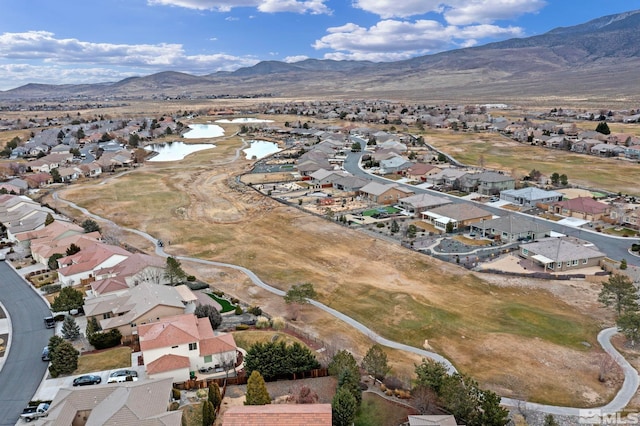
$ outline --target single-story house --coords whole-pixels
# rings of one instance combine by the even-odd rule
[[[539,265],[544,267],[545,271],[556,272],[575,270],[583,268],[600,266],[600,262],[604,259],[606,255],[598,250],[593,244],[582,240],[566,237],[561,238],[549,238],[538,241],[520,245],[519,250],[519,255],[525,259],[529,259]]]
[[[517,205],[528,207],[535,207],[538,203],[547,204],[562,201],[563,197],[563,194],[555,191],[548,191],[533,187],[529,187],[525,188],[500,191],[500,199],[511,203]]]
[[[591,221],[599,220],[610,213],[611,208],[608,204],[602,203],[589,197],[578,197],[573,199],[557,202],[549,205],[548,211],[566,217],[573,217]]]
[[[360,189],[359,193],[374,203],[387,205],[395,203],[400,199],[414,194],[413,191],[396,183],[384,184],[372,181]]]
[[[416,180],[417,181],[425,182],[428,176],[434,175],[442,171],[442,169],[434,165],[425,163],[416,163],[404,171],[404,174],[407,178]]]
[[[476,223],[494,218],[492,213],[468,203],[457,203],[443,206],[422,212],[422,219],[434,225],[437,229],[446,230],[448,222],[452,224],[453,230],[464,228]]]
[[[92,244],[85,247],[80,251],[72,255],[58,259],[58,276],[60,283],[64,286],[69,286],[79,284],[82,280],[95,277],[95,271],[113,266],[123,261],[133,254],[118,246],[105,244],[97,241]]]
[[[451,201],[447,198],[439,196],[435,196],[427,193],[420,193],[408,197],[402,198],[397,202],[402,208],[415,215],[422,213],[423,211],[431,209],[451,203]]]
[[[504,242],[512,242],[524,240],[536,240],[550,236],[551,229],[547,226],[538,222],[516,215],[511,214],[506,216],[494,219],[482,221],[471,225],[471,232],[483,237],[494,238],[498,237]]]

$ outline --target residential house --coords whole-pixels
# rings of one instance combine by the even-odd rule
[[[500,199],[516,205],[527,207],[533,207],[539,204],[547,204],[562,201],[563,197],[563,194],[558,192],[542,190],[536,187],[525,187],[527,188],[506,190],[500,192]]]
[[[85,233],[81,227],[64,221],[56,220],[49,225],[39,230],[35,231],[27,232],[16,235],[16,239],[23,245],[29,247],[33,259],[42,264],[47,265],[48,261],[52,255],[57,254],[65,255],[66,251],[72,244],[78,247],[82,250],[92,246],[101,240],[101,236],[99,232]]]
[[[411,167],[414,163],[408,161],[402,157],[397,155],[388,159],[382,160],[379,163],[382,174],[393,173],[399,173],[404,171]]]
[[[471,204],[465,203],[458,204],[451,204],[424,211],[422,214],[422,219],[432,224],[438,229],[443,230],[447,230],[447,224],[451,223],[452,229],[454,230],[468,227],[475,223],[488,220],[493,218],[493,214]]]
[[[624,155],[625,151],[625,147],[620,145],[615,145],[603,143],[595,145],[591,147],[590,154],[608,157],[616,157],[622,155]]]
[[[4,190],[5,192],[14,194],[21,195],[25,194],[28,189],[28,183],[24,180],[19,178],[15,178],[5,182],[0,182],[0,191]]]
[[[498,238],[503,242],[508,243],[525,240],[536,240],[550,236],[551,230],[548,226],[521,216],[510,214],[506,216],[479,222],[471,225],[471,233],[475,233],[480,236],[488,238]]]
[[[448,198],[431,195],[427,193],[420,193],[411,196],[399,199],[398,202],[401,207],[414,215],[418,215],[424,211],[448,204],[452,203]]]
[[[426,182],[427,177],[438,173],[442,171],[442,169],[436,166],[431,164],[421,163],[415,163],[404,171],[404,175],[408,178],[413,180],[422,182]]]
[[[95,242],[75,254],[58,259],[58,279],[63,286],[70,286],[79,284],[82,280],[95,277],[95,271],[114,266],[126,259],[133,254],[120,247],[99,242]]]
[[[198,318],[192,314],[183,314],[170,317],[166,317],[156,321],[138,326],[140,346],[147,374],[151,378],[166,378],[170,377],[177,381],[188,380],[191,372],[195,372],[204,367],[211,367],[219,371],[227,370],[235,367],[237,359],[237,346],[231,333],[214,332],[208,317]]]
[[[333,186],[333,182],[342,178],[352,176],[350,173],[343,171],[328,170],[324,169],[320,169],[315,171],[309,175],[312,178],[311,182],[316,188],[331,187]]]
[[[384,204],[386,205],[395,203],[400,199],[415,194],[412,190],[406,188],[396,183],[386,184],[375,182],[370,182],[361,188],[359,192],[360,194],[373,203],[378,204]]]
[[[85,177],[97,177],[101,175],[102,173],[102,168],[98,163],[94,161],[94,162],[83,164],[79,167]]]
[[[11,241],[17,242],[16,235],[23,232],[32,231],[44,228],[48,215],[55,217],[57,216],[53,210],[42,206],[29,198],[21,195],[4,194],[0,196],[0,222],[6,227],[7,233],[7,238]]]
[[[507,174],[488,171],[477,174],[478,185],[476,191],[483,195],[496,195],[505,190],[510,190],[515,188],[515,179]]]
[[[73,160],[73,155],[69,153],[58,153],[47,155],[39,159],[27,163],[31,170],[35,172],[45,172],[49,173],[53,170],[71,163]]]
[[[40,172],[41,173],[36,173],[25,176],[24,179],[28,184],[29,188],[34,189],[41,188],[52,183],[53,183],[53,179],[50,173]]]
[[[331,404],[267,404],[269,405],[237,406],[231,406],[224,413],[222,420],[222,426],[332,426],[332,413]]]
[[[84,310],[87,319],[94,318],[98,321],[103,330],[118,329],[125,340],[139,334],[138,328],[142,325],[170,317],[187,313],[191,314],[195,309],[195,295],[186,288],[178,291],[177,287],[153,284],[148,282],[144,282],[138,285],[118,293],[110,293],[100,296],[85,299]]]
[[[456,187],[458,180],[468,173],[467,171],[461,169],[453,168],[445,168],[441,172],[428,176],[425,181],[436,186]]]
[[[608,205],[600,202],[589,197],[578,197],[573,199],[557,202],[549,205],[548,211],[561,216],[579,218],[584,220],[593,221],[599,220],[610,213],[611,207]]]
[[[525,259],[529,259],[544,268],[545,272],[560,272],[576,270],[583,268],[600,266],[600,262],[604,259],[606,255],[598,250],[593,244],[576,238],[562,237],[564,238],[549,238],[538,241],[520,245],[519,250],[519,255]]]
[[[369,180],[353,176],[347,176],[335,180],[332,185],[333,188],[342,191],[354,193],[358,192],[359,190],[370,182]]]
[[[82,426],[103,425],[107,426],[124,425],[167,426],[180,426],[182,422],[182,410],[168,411],[168,402],[171,398],[172,384],[171,378],[161,380],[141,380],[121,383],[103,384],[99,386],[90,386],[79,388],[61,388],[56,394],[48,409],[46,417],[37,420],[37,425],[48,426]]]
[[[62,182],[71,182],[76,180],[83,175],[82,171],[76,167],[61,167],[56,170],[58,170],[58,174]]]
[[[128,289],[145,282],[158,285],[164,285],[169,284],[169,280],[165,277],[166,265],[166,261],[162,258],[139,253],[135,253],[116,265],[110,267],[95,271],[95,281],[91,282],[91,294],[97,296]]]

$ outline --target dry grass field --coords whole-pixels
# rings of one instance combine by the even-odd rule
[[[460,370],[473,376],[484,386],[505,395],[562,405],[599,405],[611,398],[620,383],[619,373],[603,384],[598,381],[600,354],[595,338],[607,315],[595,299],[600,285],[583,282],[552,282],[479,275],[439,261],[280,204],[235,181],[236,177],[250,168],[250,162],[241,158],[233,162],[235,150],[243,145],[237,136],[216,140],[217,148],[199,152],[180,162],[152,163],[120,177],[70,186],[61,195],[122,226],[140,229],[169,243],[164,249],[172,255],[189,256],[241,265],[252,270],[266,282],[285,291],[293,284],[312,282],[322,302],[353,317],[385,337],[419,347],[427,346],[451,359]],[[183,262],[185,271],[276,316],[288,311],[282,299],[253,286],[246,277],[230,269]],[[373,342],[338,320],[312,307],[304,307],[295,324],[336,347],[349,349],[361,358]],[[420,357],[396,351],[388,351],[393,374],[409,380]],[[123,231],[122,241],[151,253],[150,243]],[[74,217],[78,213],[58,203],[57,207]],[[495,161],[485,153],[487,164]]]

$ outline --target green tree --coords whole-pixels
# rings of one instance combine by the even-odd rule
[[[440,390],[439,396],[442,400],[445,409],[455,416],[462,423],[468,426],[475,426],[474,419],[479,402],[479,390],[476,382],[469,377],[455,372],[453,375],[446,377]]]
[[[271,403],[271,398],[267,390],[265,382],[263,378],[258,370],[254,370],[251,374],[247,382],[246,398],[245,405],[265,405]]]
[[[417,233],[417,229],[416,225],[412,224],[410,224],[407,229],[407,237],[410,238],[415,238]]]
[[[66,341],[62,341],[54,347],[54,349],[50,351],[51,362],[49,368],[50,375],[55,378],[61,375],[65,375],[73,373],[77,369],[79,352],[72,346],[72,344]]]
[[[332,400],[332,426],[351,426],[355,418],[357,410],[357,404],[353,395],[345,388],[338,388],[338,389]]]
[[[447,156],[443,153],[439,153],[437,159],[438,162],[443,163],[447,162]]]
[[[569,185],[568,184],[568,178],[566,174],[561,174],[559,177],[559,181],[560,185],[565,186]]]
[[[71,287],[65,287],[60,290],[59,294],[55,297],[53,302],[51,305],[51,309],[56,312],[69,311],[73,309],[77,309],[81,308],[84,302],[84,296],[82,292]]]
[[[448,374],[448,369],[445,364],[429,359],[423,358],[422,363],[415,367],[415,372],[417,376],[416,383],[417,386],[423,386],[433,390],[436,394],[440,393],[443,384]]]
[[[609,307],[613,306],[618,316],[619,316],[624,312],[638,310],[637,291],[630,278],[624,275],[618,274],[614,274],[604,283],[599,295],[598,301]]]
[[[80,247],[73,243],[66,249],[66,255],[69,256],[70,256],[77,253],[81,251]]]
[[[547,414],[544,418],[544,426],[559,426],[553,415],[549,414]]]
[[[85,233],[98,232],[100,232],[100,227],[97,222],[91,219],[87,219],[83,221],[81,225],[84,230]]]
[[[50,256],[47,262],[47,265],[50,270],[56,270],[58,269],[58,265],[57,261],[61,258],[66,257],[62,254],[58,253],[54,253],[54,254]]]
[[[136,133],[134,133],[129,136],[128,144],[133,147],[138,147],[140,142],[140,136]]]
[[[630,342],[631,346],[635,347],[636,343],[640,340],[640,312],[634,311],[624,313],[617,319],[616,324],[618,328],[625,336]]]
[[[479,403],[473,423],[479,426],[506,426],[509,422],[509,411],[506,409],[500,406],[501,398],[493,392],[488,390],[481,390],[479,394]]]
[[[63,321],[62,330],[62,334],[65,339],[70,340],[76,340],[80,335],[80,328],[73,317],[68,314]]]
[[[202,318],[206,317],[210,320],[211,325],[214,330],[218,328],[222,322],[222,317],[219,311],[212,305],[208,305],[198,304],[195,309],[194,313],[198,318]]]
[[[85,136],[84,130],[81,128],[80,127],[76,133],[76,138],[79,139],[83,139]]]
[[[50,174],[54,183],[61,183],[62,181],[58,168],[55,168],[50,170]]]
[[[607,123],[603,121],[601,122],[599,122],[595,130],[595,131],[605,135],[609,135],[611,132]]]
[[[555,172],[551,175],[550,179],[552,184],[557,186],[560,181],[560,175],[556,172]]]
[[[353,142],[351,146],[351,151],[354,152],[360,152],[362,149],[361,144],[358,142]]]
[[[445,232],[448,233],[452,233],[454,230],[454,225],[452,221],[450,221],[446,223],[445,228]]]
[[[93,336],[97,333],[101,331],[101,328],[96,318],[95,317],[91,317],[87,320],[87,324],[85,330],[85,335],[90,342],[93,338]]]
[[[261,375],[267,380],[274,379],[282,375],[299,373],[318,368],[320,365],[315,357],[315,354],[308,348],[299,344],[287,345],[284,341],[274,342],[258,342],[252,345],[249,348],[244,359],[245,365],[245,369],[249,375],[254,371],[260,371]]]
[[[181,267],[181,263],[176,259],[172,257],[168,257],[166,261],[166,266],[164,276],[169,282],[171,286],[181,283],[185,279],[187,275]]]
[[[61,336],[54,335],[49,339],[48,346],[50,353],[55,350],[58,345],[63,342],[64,342],[64,340]]]
[[[396,220],[393,220],[390,226],[390,232],[395,234],[396,233],[400,230],[400,228]]]
[[[202,426],[212,426],[216,418],[215,413],[215,409],[213,405],[210,401],[206,400],[202,402]]]
[[[173,133],[173,129],[172,131],[171,127],[166,127],[165,134],[168,135],[172,135]]]
[[[54,222],[55,220],[51,214],[52,213],[48,213],[45,219],[45,226],[47,226]]]
[[[620,268],[621,270],[625,270],[629,267],[628,266],[626,259],[623,258],[620,263]]]
[[[215,410],[216,410],[220,407],[222,400],[220,389],[217,383],[215,382],[214,382],[208,386],[208,401],[212,403]]]
[[[359,368],[355,359],[349,351],[345,350],[340,350],[333,356],[331,361],[328,366],[329,374],[333,376],[339,376],[342,371],[346,369],[353,371],[354,375],[358,376],[359,372]]]
[[[363,359],[361,365],[364,370],[378,380],[383,381],[390,369],[388,365],[387,356],[382,347],[378,344],[375,344],[370,347]]]
[[[297,304],[305,304],[309,303],[307,299],[313,299],[318,296],[311,283],[304,283],[297,285],[293,285],[287,292],[284,297],[285,303],[290,304],[294,303]]]
[[[355,398],[356,404],[359,407],[362,401],[362,391],[360,387],[360,377],[359,372],[354,374],[354,371],[350,369],[343,369],[338,378],[338,388],[348,390],[353,396]]]

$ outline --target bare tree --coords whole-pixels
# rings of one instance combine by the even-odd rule
[[[432,412],[438,405],[438,398],[435,392],[431,389],[425,386],[418,386],[411,392],[414,407],[418,410],[420,414],[428,414]]]
[[[615,360],[608,354],[604,352],[600,357],[598,365],[599,365],[599,371],[598,380],[603,383],[606,382],[609,377],[610,373],[612,373],[616,364]]]
[[[138,273],[135,277],[136,281],[147,282],[154,284],[161,284],[165,275],[165,271],[164,268],[160,268],[151,266],[148,266]]]
[[[218,357],[221,366],[225,372],[225,378],[228,379],[229,377],[229,372],[234,370],[236,364],[237,358],[237,352],[231,352],[227,352],[221,353]]]

